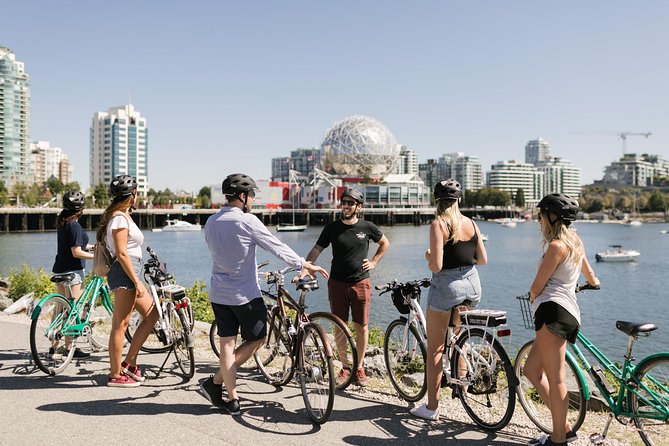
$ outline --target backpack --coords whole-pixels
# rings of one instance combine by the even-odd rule
[[[106,277],[110,271],[111,267],[116,260],[111,254],[103,242],[98,241],[94,248],[93,271],[96,276],[101,277]]]

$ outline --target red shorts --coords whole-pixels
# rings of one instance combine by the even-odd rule
[[[364,325],[368,325],[371,299],[371,283],[369,278],[364,279],[354,283],[342,282],[330,278],[328,282],[328,293],[331,312],[345,321],[349,321],[349,308],[354,323]]]

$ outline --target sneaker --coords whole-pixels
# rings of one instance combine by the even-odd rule
[[[127,362],[123,361],[121,367],[122,372],[126,375],[132,377],[136,381],[140,382],[144,382],[145,378],[142,374],[140,369],[137,365],[133,366],[129,365]],[[75,355],[76,357],[76,352]]]
[[[213,375],[208,378],[204,379],[199,382],[200,389],[201,389],[205,397],[215,406],[220,407],[224,407],[225,403],[222,397],[222,385],[218,385],[213,382]]]
[[[140,386],[140,382],[136,381],[131,377],[127,375],[122,375],[117,378],[113,378],[109,377],[108,379],[107,386],[112,387],[136,387]]]
[[[74,358],[81,359],[90,357],[90,353],[84,351],[77,347],[76,346],[74,352],[73,356]]]
[[[57,348],[51,347],[48,352],[48,357],[53,360],[58,360],[63,359],[63,356],[67,356],[67,350],[62,346]]]
[[[550,443],[545,443],[549,439],[549,435],[544,433],[538,437],[527,442],[529,446],[537,446],[547,444],[557,444],[552,442]],[[578,438],[577,433],[571,430],[566,433],[566,443],[575,442]]]
[[[338,374],[335,380],[337,385],[341,385],[347,382],[351,376],[352,372],[350,367],[343,367]]]
[[[368,379],[363,368],[358,368],[356,372],[355,380],[358,386],[364,387],[368,385]]]
[[[427,420],[434,421],[438,420],[439,416],[439,409],[433,410],[428,409],[426,403],[424,403],[411,409],[410,413],[415,416]]]
[[[224,403],[224,408],[231,414],[229,415],[237,416],[241,415],[241,410],[240,406],[239,399],[234,399],[228,401]]]

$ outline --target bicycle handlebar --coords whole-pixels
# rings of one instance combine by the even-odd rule
[[[381,286],[378,285],[374,287],[377,290],[384,290],[378,295],[381,295],[389,291],[402,288],[409,287],[419,288],[420,287],[427,287],[431,284],[431,279],[427,278],[423,278],[423,279],[402,283],[395,280],[389,282],[385,285]]]
[[[576,290],[577,293],[584,290],[600,290],[600,285],[593,285],[586,283],[582,285],[577,285]]]

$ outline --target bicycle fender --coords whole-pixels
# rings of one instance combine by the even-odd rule
[[[31,314],[31,320],[35,320],[41,312],[41,309],[43,305],[46,300],[52,297],[60,297],[66,300],[66,301],[70,301],[71,300],[62,295],[57,293],[52,293],[42,298],[35,306]]]
[[[656,359],[661,358],[669,359],[669,352],[662,352],[660,353],[656,353],[644,358],[638,363],[636,365],[632,371],[633,374],[636,375],[636,372],[646,365],[648,362]]]
[[[582,369],[572,355],[569,350],[566,350],[565,360],[570,363],[575,367],[573,367],[576,371],[577,378],[582,386],[584,390],[584,397],[587,402],[591,397],[591,395],[588,384]]]

